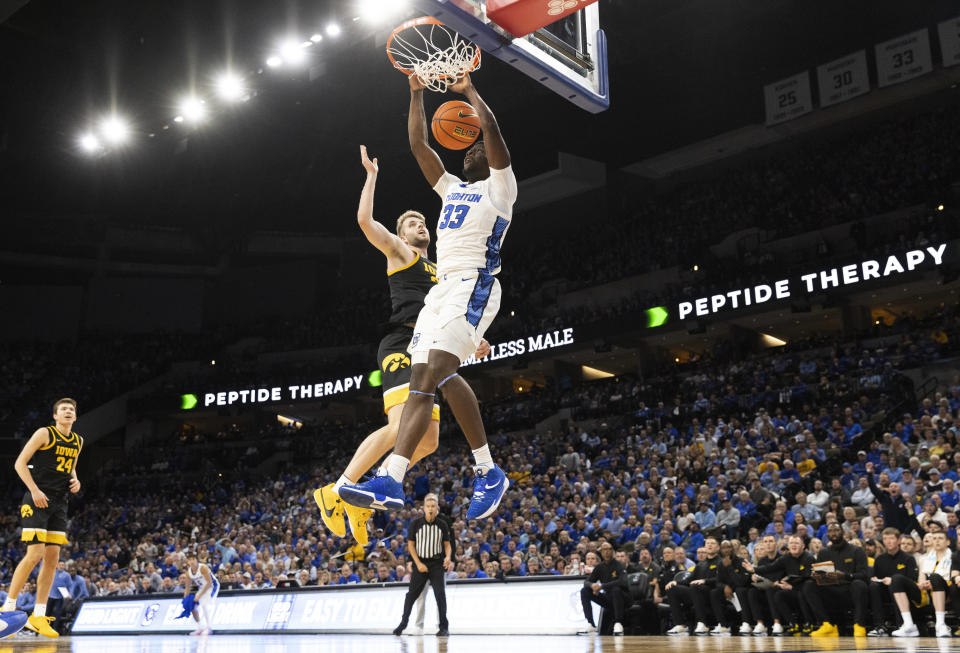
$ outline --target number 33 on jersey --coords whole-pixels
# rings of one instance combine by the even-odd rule
[[[437,246],[438,276],[455,271],[471,271],[482,270],[495,275],[500,269],[500,249],[512,216],[512,208],[517,196],[517,183],[511,166],[501,170],[491,169],[489,178],[472,183],[466,183],[450,173],[445,173],[433,188],[444,202],[437,225]]]

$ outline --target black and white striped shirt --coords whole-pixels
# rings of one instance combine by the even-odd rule
[[[444,542],[450,542],[452,547],[451,530],[446,521],[438,515],[433,522],[427,522],[424,516],[417,517],[412,523],[408,533],[408,541],[414,542],[414,549],[421,560],[443,559],[444,555]]]

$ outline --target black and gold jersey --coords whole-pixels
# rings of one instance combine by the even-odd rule
[[[406,266],[387,272],[391,298],[392,310],[389,322],[393,326],[415,323],[424,303],[425,296],[437,282],[436,267],[434,263],[416,254],[414,260]]]
[[[34,453],[28,465],[32,476],[40,489],[51,499],[64,495],[69,492],[69,483],[78,457],[83,445],[83,438],[76,433],[71,431],[67,436],[62,433],[55,426],[47,426],[48,440],[46,444]]]

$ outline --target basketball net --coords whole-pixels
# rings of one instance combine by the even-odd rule
[[[469,73],[479,68],[481,56],[480,48],[434,18],[428,16],[407,21],[391,33],[386,48],[388,56],[395,67],[408,75],[415,75],[424,87],[441,93]]]

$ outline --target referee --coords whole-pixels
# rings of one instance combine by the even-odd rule
[[[426,582],[430,581],[437,602],[439,622],[438,636],[449,635],[446,608],[444,570],[452,567],[451,557],[452,541],[450,527],[443,519],[438,517],[439,510],[437,494],[430,493],[425,496],[423,508],[424,514],[413,521],[408,533],[407,549],[414,564],[408,591],[405,598],[403,614],[400,624],[392,633],[399,636],[406,627],[414,604],[424,589]]]

